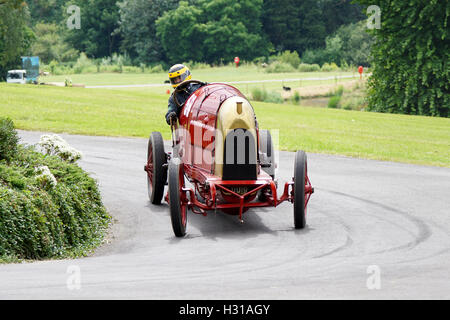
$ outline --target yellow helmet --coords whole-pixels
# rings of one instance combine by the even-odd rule
[[[185,81],[193,79],[192,78],[190,70],[184,65],[182,64],[178,64],[173,66],[172,66],[169,71],[169,78],[173,88],[175,88]]]

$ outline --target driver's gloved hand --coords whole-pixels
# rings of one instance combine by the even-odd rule
[[[167,124],[169,125],[171,124],[171,120],[172,118],[172,123],[176,121],[177,117],[177,113],[175,112],[171,112],[167,115],[166,120]]]

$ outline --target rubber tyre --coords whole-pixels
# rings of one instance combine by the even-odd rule
[[[167,162],[167,157],[164,148],[164,144],[162,136],[159,132],[153,132],[150,137],[148,143],[147,164],[152,166],[151,177],[149,172],[147,179],[148,189],[148,193],[149,199],[153,205],[160,205],[162,201],[164,195],[164,191],[165,185],[167,181],[167,170],[164,166]]]
[[[171,220],[174,233],[176,237],[183,237],[186,235],[187,217],[187,206],[182,204],[181,197],[182,193],[181,191],[184,186],[184,171],[183,166],[178,159],[173,159],[169,164],[169,201]]]
[[[306,175],[307,161],[307,157],[305,151],[297,151],[295,158],[294,171],[294,223],[295,229],[304,229],[306,225],[305,204],[305,187],[306,181],[305,177]]]

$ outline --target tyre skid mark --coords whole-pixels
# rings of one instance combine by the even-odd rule
[[[411,222],[418,230],[418,232],[413,234],[412,232],[402,227],[398,226],[398,224],[382,217],[375,215],[371,214],[371,216],[374,216],[378,219],[384,221],[393,225],[406,231],[410,234],[414,236],[414,240],[401,245],[384,250],[375,251],[371,254],[377,254],[388,253],[403,250],[410,250],[416,247],[420,244],[426,241],[431,237],[433,233],[431,229],[425,222],[420,219],[413,216],[407,212],[394,208],[384,204],[363,198],[337,191],[330,190],[324,189],[318,189],[321,191],[349,198],[366,203],[370,205],[375,206],[394,213]]]

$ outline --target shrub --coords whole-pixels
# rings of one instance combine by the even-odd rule
[[[6,118],[0,119],[0,160],[10,161],[17,151],[17,147],[19,139],[16,130],[15,132],[14,124],[11,119]]]
[[[267,93],[266,100],[265,98],[264,102],[272,103],[275,103],[280,104],[284,102],[284,101],[280,93],[275,91],[274,91]]]
[[[257,88],[253,88],[251,91],[251,93],[253,100],[258,101],[265,101],[267,98],[267,91],[264,89]]]
[[[328,108],[340,108],[340,106],[341,96],[335,95],[336,96],[331,97],[328,102]]]
[[[258,88],[253,88],[251,91],[252,96],[253,100],[258,101],[272,103],[283,103],[283,99],[280,93],[275,91],[269,92],[267,90]]]
[[[321,71],[328,72],[335,71],[339,70],[339,68],[333,61],[331,64],[327,63],[324,63],[322,66]]]
[[[258,57],[254,59],[253,62],[255,65],[260,66],[263,64],[267,64],[268,60],[268,58],[266,57]]]
[[[290,52],[292,51],[285,51],[279,56],[278,61],[283,63],[290,64],[293,68],[297,69],[301,62],[301,60],[298,53],[296,51]]]
[[[302,61],[305,63],[312,64],[322,64],[326,62],[327,60],[327,54],[325,50],[326,49],[317,49],[315,50],[307,50],[303,53],[302,57]]]
[[[89,71],[96,70],[96,67],[94,63],[87,57],[85,53],[81,53],[79,58],[74,66],[74,73],[78,74]]]
[[[41,154],[32,147],[17,145],[17,138],[14,138],[16,149],[9,162],[0,161],[0,262],[14,262],[20,259],[34,259],[76,257],[85,255],[102,242],[110,221],[109,217],[102,203],[100,195],[96,181],[90,177],[78,165],[61,160],[60,157]],[[2,121],[8,129],[9,137],[17,134],[11,134],[13,126],[11,120]]]
[[[52,135],[42,135],[39,142],[39,145],[47,155],[53,155],[57,156],[65,161],[71,162],[75,162],[82,158],[82,153],[72,147],[62,138],[58,135],[54,134]]]
[[[335,95],[338,96],[342,97],[341,96],[343,95],[344,91],[344,88],[341,84],[335,91]]]
[[[321,70],[320,66],[317,64],[307,64],[303,63],[299,65],[298,70],[301,72],[317,72]]]
[[[164,71],[164,69],[162,65],[158,64],[159,65],[154,66],[150,69],[150,73],[163,73]]]
[[[292,65],[285,63],[276,61],[269,65],[265,70],[268,73],[280,73],[295,72],[296,70]]]
[[[0,260],[58,258],[82,256],[87,254],[102,241],[110,220],[102,203],[96,182],[85,173],[78,165],[65,162],[54,156],[46,156],[37,152],[31,147],[18,146],[19,152],[10,164],[0,163]]]
[[[301,99],[301,97],[298,91],[295,91],[291,98],[291,103],[296,105],[300,105]]]

